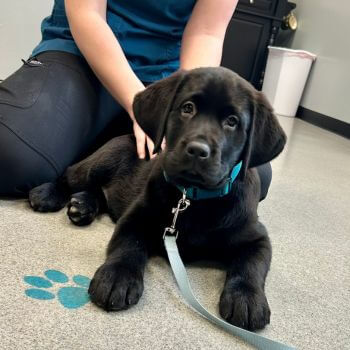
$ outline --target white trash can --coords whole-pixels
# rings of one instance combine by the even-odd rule
[[[272,105],[276,114],[285,116],[294,117],[296,114],[300,101],[309,73],[312,63],[316,59],[316,55],[306,51],[289,49],[285,48],[269,46],[269,52],[262,90]]]

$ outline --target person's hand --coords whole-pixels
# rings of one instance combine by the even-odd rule
[[[140,159],[144,159],[146,157],[147,151],[151,159],[152,158],[156,156],[156,154],[153,154],[154,147],[154,143],[152,141],[144,132],[138,124],[134,118],[133,120],[133,127],[135,138],[136,138],[137,152]]]
[[[146,135],[140,126],[137,122],[133,112],[132,105],[131,106],[128,110],[129,115],[133,123],[133,129],[136,140],[137,150],[138,155],[140,159],[142,159],[146,158],[147,154],[148,152],[148,154],[151,159],[155,157],[158,154],[153,154],[154,148],[154,144],[152,140]],[[161,149],[164,150],[166,145],[165,140],[165,138],[163,138],[161,146]]]
[[[145,159],[148,152],[150,158],[152,158],[156,156],[153,152],[154,148],[154,144],[152,140],[147,136],[137,122],[134,115],[132,108],[130,108],[128,113],[133,123],[133,129],[136,140],[137,150],[138,155],[140,159]]]

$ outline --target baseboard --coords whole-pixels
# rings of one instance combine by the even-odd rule
[[[300,106],[299,107],[297,113],[297,117],[305,121],[317,126],[345,137],[350,139],[350,124],[340,120],[327,116]]]

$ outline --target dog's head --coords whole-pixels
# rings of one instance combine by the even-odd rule
[[[164,170],[173,181],[187,185],[195,185],[205,188],[212,189],[220,187],[227,179],[231,170],[239,161],[243,160],[243,170],[240,176],[244,176],[247,168],[254,167],[272,160],[282,151],[286,141],[286,137],[275,116],[270,105],[262,93],[257,91],[246,81],[228,69],[219,67],[215,68],[200,68],[185,72],[179,72],[148,87],[136,96],[134,102],[134,111],[137,122],[155,143],[155,152],[159,151],[163,136],[166,141],[165,153],[162,158]]]

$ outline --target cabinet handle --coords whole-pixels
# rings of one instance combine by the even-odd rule
[[[293,31],[295,31],[298,27],[298,22],[297,18],[293,12],[290,12],[288,15],[283,18],[283,21],[281,27],[284,30],[289,29]]]

